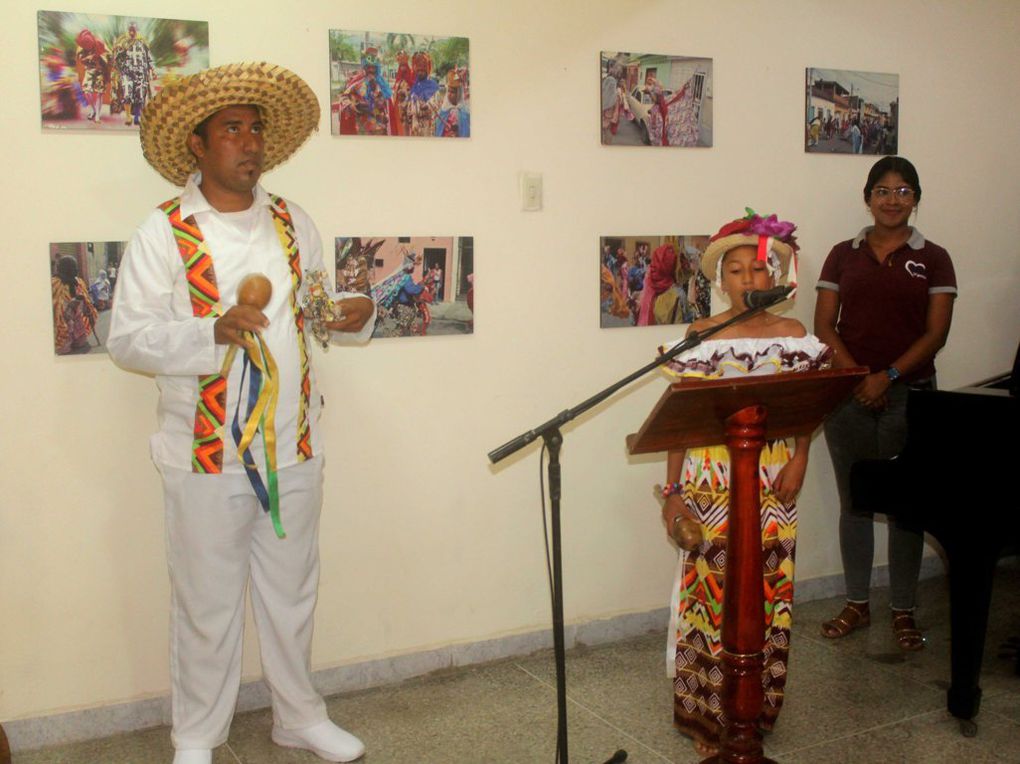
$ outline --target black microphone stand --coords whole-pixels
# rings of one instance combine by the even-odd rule
[[[792,291],[791,287],[768,291],[774,292],[755,306],[748,309],[722,323],[700,332],[693,332],[685,339],[647,364],[574,407],[563,411],[543,424],[525,432],[490,452],[487,456],[494,465],[540,437],[544,440],[549,453],[548,475],[552,533],[552,617],[557,685],[558,724],[557,729],[557,764],[568,764],[567,708],[563,608],[562,556],[560,524],[561,475],[559,455],[563,440],[561,427],[627,385],[727,327],[750,317],[784,300]],[[626,761],[627,753],[619,749],[605,764],[615,764]],[[744,302],[750,302],[746,294]]]

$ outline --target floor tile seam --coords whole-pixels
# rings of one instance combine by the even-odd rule
[[[567,700],[607,726],[643,748],[650,753],[666,762],[672,762],[669,758],[606,719],[589,706],[568,694]],[[517,668],[543,686],[549,689],[556,690],[556,686],[537,676],[519,664],[514,663]]]
[[[981,715],[986,714],[995,716],[1006,721],[1014,726],[1020,727],[1020,721],[1014,718],[997,711],[989,709],[981,711],[977,718],[977,722],[980,727]]]
[[[939,692],[945,692],[944,689],[933,687],[930,682],[918,679],[905,672],[886,664],[870,660],[866,654],[853,654],[844,656],[852,660],[863,661],[867,664],[886,674],[909,680],[913,683],[927,689]],[[832,640],[824,638],[818,639],[811,637],[801,636],[800,638],[817,645],[833,654],[839,654],[839,648],[831,644]]]
[[[601,716],[596,712],[584,704],[568,697],[571,702],[588,712],[592,716],[600,721],[609,728],[617,732],[621,735],[663,761],[671,764],[672,760],[665,755],[608,720]]]
[[[866,734],[893,727],[925,717],[940,713],[945,713],[945,709],[933,709],[928,711],[922,712],[891,721],[869,727],[862,728],[805,746],[798,747],[780,751],[769,751],[769,754],[783,757],[807,751],[854,738]]]

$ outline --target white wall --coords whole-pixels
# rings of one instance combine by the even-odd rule
[[[328,90],[327,29],[341,28],[465,35],[471,39],[473,137],[465,142],[331,138],[327,120],[301,154],[266,178],[266,186],[305,205],[328,243],[339,234],[475,235],[478,300],[474,336],[377,341],[363,350],[336,349],[315,359],[327,401],[328,491],[322,526],[323,567],[314,655],[317,668],[546,627],[548,612],[534,446],[494,470],[485,452],[651,359],[656,345],[681,333],[670,327],[607,331],[598,329],[597,237],[605,233],[711,232],[749,205],[800,223],[803,284],[812,285],[828,248],[868,222],[860,196],[869,158],[805,155],[802,148],[803,80],[808,65],[900,73],[903,153],[917,163],[925,191],[918,226],[955,256],[961,291],[949,344],[938,361],[943,387],[958,386],[1006,368],[1017,343],[1020,162],[1014,143],[1020,100],[1014,52],[1020,9],[1013,1],[699,2],[642,0],[309,2],[63,0],[49,5],[58,10],[208,19],[213,64],[267,58],[306,77],[325,107]],[[106,356],[55,358],[52,347],[46,247],[53,241],[126,240],[153,205],[175,193],[142,159],[135,137],[125,134],[62,134],[39,127],[35,4],[7,2],[0,8],[5,252],[5,286],[0,315],[7,366],[0,390],[0,721],[167,693],[166,593],[159,484],[146,452],[157,395],[152,380],[115,369]],[[649,488],[664,472],[661,458],[627,459],[624,444],[664,385],[648,379],[567,428],[564,452],[566,610],[573,622],[665,606],[673,562]],[[607,149],[599,145],[597,71],[601,48],[713,57],[714,148],[684,150]],[[803,500],[797,577],[803,580],[839,571],[835,497],[823,442],[816,441]],[[545,210],[520,213],[516,174],[523,169],[545,174]],[[810,323],[814,294],[806,288],[795,313]],[[259,673],[253,638],[248,638],[245,675]]]

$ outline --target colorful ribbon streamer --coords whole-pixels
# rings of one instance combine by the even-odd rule
[[[276,362],[268,348],[259,334],[252,334],[256,347],[249,347],[244,355],[241,381],[232,426],[232,432],[239,458],[264,511],[270,515],[277,537],[281,539],[286,537],[280,518],[275,425],[276,407],[279,395],[279,377]],[[250,451],[250,446],[260,429],[263,439],[266,467],[266,482],[262,477]],[[240,414],[241,402],[245,397],[247,401],[243,427]]]

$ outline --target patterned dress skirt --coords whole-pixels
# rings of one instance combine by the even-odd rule
[[[722,651],[721,634],[728,525],[729,481],[729,455],[724,445],[688,451],[683,468],[683,500],[702,526],[703,541],[695,551],[681,552],[672,600],[668,668],[674,679],[674,722],[684,734],[716,744],[726,723],[722,702]],[[783,505],[772,492],[772,483],[791,455],[784,441],[768,441],[760,456],[761,514],[764,571],[765,663],[762,677],[764,704],[758,727],[772,729],[783,701],[790,636],[796,523],[795,505]]]

